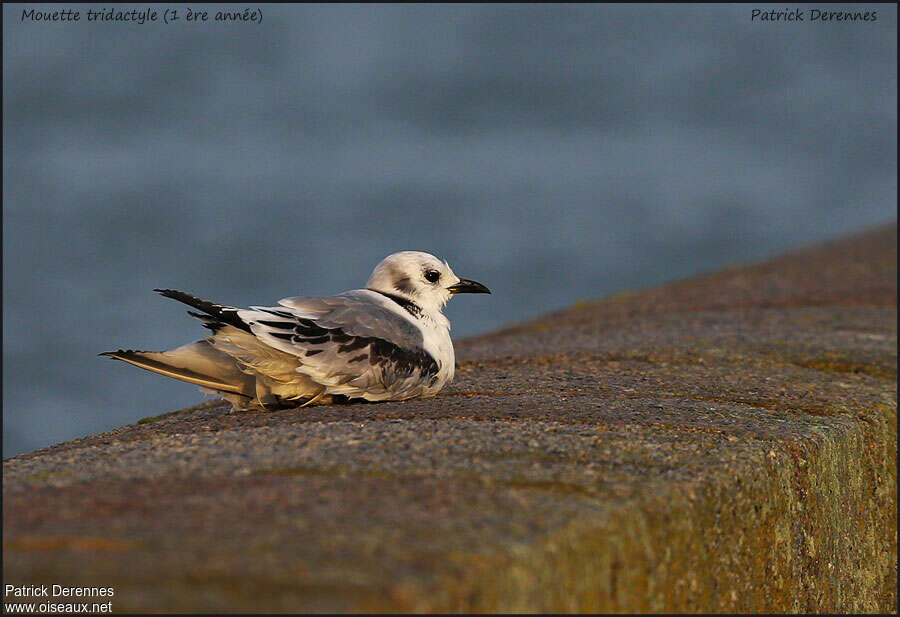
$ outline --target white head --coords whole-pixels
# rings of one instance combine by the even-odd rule
[[[367,289],[389,295],[398,296],[415,304],[427,313],[439,313],[450,297],[457,293],[491,293],[483,284],[457,277],[447,263],[430,254],[416,251],[403,251],[388,256],[377,265],[366,285]]]

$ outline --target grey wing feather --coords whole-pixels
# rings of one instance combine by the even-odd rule
[[[406,318],[386,307],[391,301],[376,293],[366,290],[357,290],[331,297],[303,298],[299,297],[282,299],[278,303],[314,320],[320,326],[326,328],[339,328],[349,334],[386,340],[404,347],[422,347],[423,339],[420,331]]]
[[[266,344],[299,358],[298,371],[327,386],[330,393],[364,397],[373,400],[420,395],[422,385],[437,374],[440,368],[434,358],[424,350],[422,335],[412,323],[386,306],[375,293],[362,290],[331,297],[303,298],[288,298],[280,301],[280,307],[254,307],[239,311],[240,318],[249,325],[253,334]]]

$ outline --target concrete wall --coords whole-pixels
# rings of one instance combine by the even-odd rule
[[[891,226],[773,260],[592,303],[459,344],[457,381],[437,398],[399,403],[312,408],[274,413],[229,414],[215,401],[4,461],[4,584],[113,585],[112,610],[477,611],[611,611],[896,612],[897,292],[895,227]]]

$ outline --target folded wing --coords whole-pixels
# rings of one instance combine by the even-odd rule
[[[425,350],[421,332],[408,320],[386,306],[374,292],[356,291],[328,298],[290,298],[282,300],[279,307],[254,307],[237,311],[237,316],[262,343],[298,358],[296,371],[327,387],[328,393],[377,400],[406,398],[419,395],[436,381],[440,366],[434,357]]]

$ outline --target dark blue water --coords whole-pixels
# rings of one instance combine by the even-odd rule
[[[334,293],[363,285],[376,261],[399,249],[428,250],[448,260],[457,273],[489,284],[494,295],[456,298],[447,309],[458,339],[572,303],[757,258],[894,219],[897,212],[897,10],[879,4],[875,23],[752,23],[750,6],[263,6],[263,24],[200,24],[20,23],[22,5],[3,6],[3,313],[4,457],[202,401],[196,388],[95,356],[115,348],[164,349],[201,337],[204,331],[180,306],[150,291],[168,286],[232,305],[267,304],[289,295]]]

